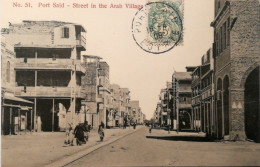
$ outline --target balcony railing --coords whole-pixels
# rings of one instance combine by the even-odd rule
[[[64,59],[43,58],[16,58],[16,69],[55,69],[69,69],[79,71],[85,73],[85,69],[86,68],[82,67],[80,60]]]
[[[84,92],[82,91],[80,87],[75,87],[77,88],[71,87],[49,87],[45,86],[31,87],[18,86],[16,87],[15,88],[15,94],[16,96],[27,97],[69,97],[84,98],[85,96]]]
[[[96,102],[99,103],[104,103],[104,99],[102,95],[100,93],[97,97]]]
[[[77,45],[80,46],[84,47],[85,49],[86,47],[86,39],[83,35],[79,35],[81,36],[78,36],[77,40],[75,41],[77,41]]]
[[[179,109],[184,109],[191,108],[191,104],[184,104],[180,103],[179,105]]]

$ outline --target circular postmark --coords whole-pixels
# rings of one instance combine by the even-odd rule
[[[158,54],[166,52],[170,50],[175,46],[179,44],[182,40],[182,29],[183,31],[182,23],[182,19],[178,10],[172,6],[164,2],[149,2],[142,8],[138,11],[133,19],[132,24],[132,34],[135,41],[140,48],[149,53]]]

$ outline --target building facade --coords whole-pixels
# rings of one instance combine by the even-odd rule
[[[14,88],[15,84],[15,54],[13,45],[11,45],[5,40],[5,36],[4,32],[1,36],[1,69],[2,67],[1,74],[1,116],[1,134],[4,135],[13,134],[17,134],[21,132],[32,131],[32,124],[33,120],[32,116],[33,110],[33,102],[20,98],[14,96],[15,92]]]
[[[190,130],[192,129],[192,125],[191,98],[191,84],[192,80],[191,75],[193,70],[194,72],[195,67],[186,67],[187,71],[188,72],[174,72],[172,76],[173,96],[173,112],[174,126],[173,128],[178,131],[185,130]]]
[[[81,65],[81,51],[84,51],[86,47],[85,33],[85,29],[80,25],[65,22],[49,21],[23,21],[22,23],[16,24],[10,24],[5,35],[7,40],[13,45],[16,57],[15,60],[15,82],[14,91],[15,96],[23,98],[34,102],[33,125],[33,129],[36,131],[57,131],[66,129],[69,125],[73,127],[84,119],[84,114],[81,109],[81,101],[85,96],[81,89],[81,76],[85,74],[85,70]]]
[[[259,55],[260,51],[259,44],[259,1],[257,0],[240,1],[232,0],[215,0],[215,17],[211,25],[214,29],[214,52],[215,92],[216,128],[216,136],[220,139],[225,137],[231,140],[241,140],[250,139],[260,142],[259,99]]]
[[[99,80],[100,61],[102,58],[97,56],[85,55],[83,55],[83,61],[82,65],[86,70],[85,75],[82,76],[81,81],[82,79],[82,83],[81,85],[82,89],[86,94],[85,100],[82,101],[82,104],[86,119],[91,126],[95,129],[97,129],[99,124],[99,122],[98,109],[99,105],[103,103],[103,99],[100,94],[98,90],[103,85],[100,85]]]
[[[215,122],[214,101],[214,65],[213,52],[211,48],[202,56],[201,61],[201,65],[196,68],[192,73],[192,86],[191,84],[192,92],[192,125],[192,129],[199,132],[201,131],[207,133],[205,134],[213,136],[215,131],[214,122]]]
[[[131,98],[130,96],[130,92],[128,88],[121,88],[120,91],[121,89],[122,100],[123,106],[121,108],[121,112],[123,112],[123,117],[124,115],[123,122],[124,123],[127,125],[130,125],[130,119],[131,121],[130,112],[130,102]]]

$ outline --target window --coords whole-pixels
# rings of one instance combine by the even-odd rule
[[[6,80],[9,84],[10,82],[10,62],[8,60],[7,64],[6,73]]]
[[[216,54],[220,53],[219,52],[219,49],[218,51],[219,48],[218,49],[219,46],[218,39],[218,35],[220,34],[216,33]]]
[[[186,102],[187,101],[186,97],[183,97],[183,101]]]
[[[62,38],[69,38],[69,28],[67,27],[63,27],[62,30]]]
[[[227,22],[227,26],[226,24],[227,28],[226,27],[227,30],[227,46],[229,46],[230,42],[230,18],[228,18]]]
[[[207,62],[211,61],[210,60],[210,50],[208,50],[207,53]]]
[[[220,48],[219,51],[221,54],[222,50],[222,41],[223,41],[222,37],[223,31],[221,26],[220,31],[219,37],[220,35],[219,40],[220,41],[219,48]]]
[[[223,26],[223,49],[227,48],[226,47],[226,21]]]

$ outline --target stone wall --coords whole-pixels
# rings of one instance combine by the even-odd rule
[[[235,22],[231,31],[231,51],[230,49],[231,57],[231,77],[230,75],[231,83],[231,120],[231,130],[230,139],[238,139],[242,140],[246,139],[244,131],[244,81],[253,69],[259,66],[259,52],[260,54],[259,45],[259,38],[260,40],[259,31],[259,0],[249,0],[245,1],[243,0],[241,1],[231,1],[230,6],[231,6],[230,17],[233,18],[237,18],[236,22]]]
[[[1,87],[5,89],[5,91],[12,93],[14,92],[13,87],[14,89],[15,81],[15,73],[14,69],[15,65],[15,58],[14,47],[7,42],[6,43],[5,38],[6,37],[2,36],[1,43]],[[6,80],[8,79],[7,76],[8,72],[7,71],[8,66],[10,67],[9,76],[9,81]]]

